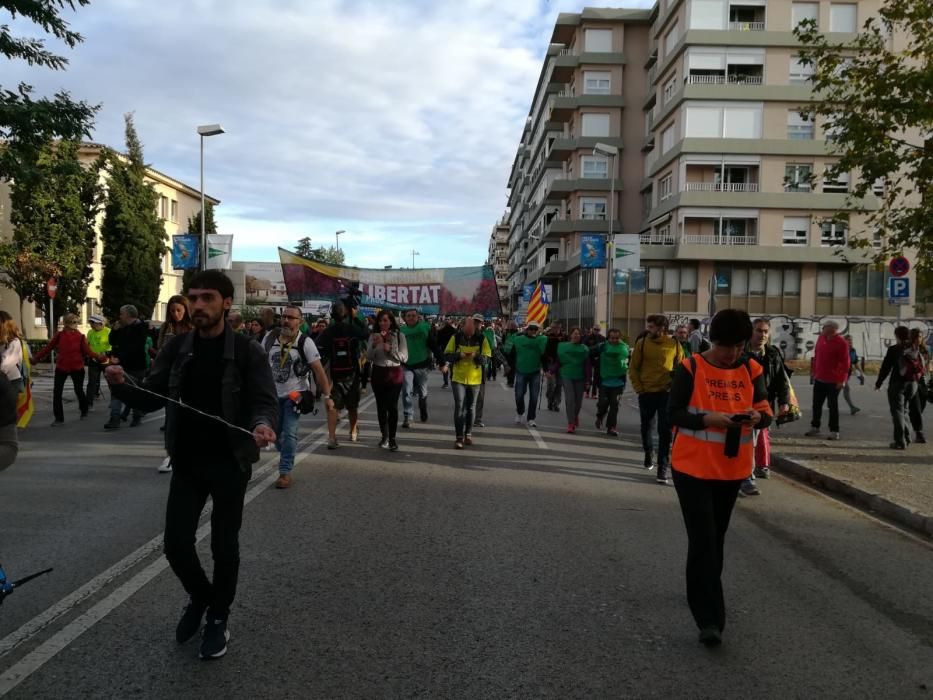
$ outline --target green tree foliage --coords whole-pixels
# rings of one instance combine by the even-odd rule
[[[868,212],[868,226],[882,234],[882,244],[875,254],[877,262],[907,250],[916,251],[910,256],[920,269],[933,269],[933,2],[913,0],[889,0],[881,6],[878,16],[867,20],[855,39],[840,43],[831,43],[812,20],[805,20],[794,31],[802,45],[800,62],[813,67],[812,86],[819,101],[801,108],[803,115],[821,117],[832,134],[832,152],[840,158],[828,176],[851,172],[850,203],[856,211]],[[872,211],[866,204],[875,201],[872,192],[877,182],[885,187],[878,199],[879,208]],[[871,237],[849,241],[853,248],[866,248],[872,245]]]
[[[126,157],[115,154],[109,159],[110,174],[104,220],[101,231],[103,250],[102,308],[107,317],[115,320],[123,304],[135,305],[143,318],[149,318],[158,299],[162,278],[162,265],[167,249],[165,228],[156,211],[158,196],[152,185],[145,180],[146,170],[142,149],[131,114],[126,114]]]
[[[79,144],[70,140],[55,144],[47,144],[34,164],[11,185],[11,221],[15,229],[11,241],[0,244],[0,259],[5,276],[1,282],[17,293],[21,299],[35,302],[48,316],[47,280],[52,276],[58,278],[57,293],[54,302],[56,319],[68,312],[77,312],[86,299],[88,285],[92,278],[92,265],[96,239],[96,220],[102,203],[101,172],[106,164],[103,156],[88,167],[83,167],[78,158]]]
[[[89,135],[94,115],[98,108],[87,103],[73,101],[67,92],[59,92],[52,98],[36,98],[32,87],[24,83],[11,88],[0,85],[0,141],[6,142],[11,148],[0,149],[0,178],[14,181],[23,177],[24,171],[37,167],[41,154],[50,142],[58,138],[75,141]],[[15,36],[9,25],[0,25],[0,54],[10,60],[21,60],[30,65],[60,70],[67,66],[67,59],[48,50],[43,39],[36,36],[44,32],[72,48],[83,40],[79,34],[70,30],[61,15],[63,10],[87,5],[90,0],[0,0],[0,8],[21,23],[31,22],[35,27],[30,36]]]
[[[295,249],[295,254],[305,258],[332,265],[344,265],[345,261],[345,256],[344,252],[334,246],[313,248],[310,237],[304,237],[298,241],[298,244]]]
[[[206,201],[205,232],[209,235],[217,233],[217,229],[214,211],[214,205],[210,201]],[[187,233],[200,236],[201,232],[201,214],[200,210],[188,218]],[[184,271],[183,276],[183,288],[186,292],[189,287],[190,279],[194,277],[198,270],[194,269],[189,269]],[[203,242],[201,245],[203,251]]]

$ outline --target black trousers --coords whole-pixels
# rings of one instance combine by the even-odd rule
[[[614,387],[601,386],[597,406],[597,418],[602,419],[608,413],[608,417],[606,425],[607,429],[615,429],[617,426],[617,418],[620,399],[624,391],[625,385]]]
[[[815,380],[813,384],[812,415],[811,426],[815,428],[820,428],[822,416],[822,410],[824,401],[828,403],[829,413],[829,432],[839,432],[839,414],[838,401],[840,390],[835,384],[828,383]]]
[[[727,481],[700,479],[675,470],[672,474],[688,536],[688,551],[686,569],[687,599],[692,614],[699,629],[709,626],[716,626],[721,631],[725,628],[726,614],[721,579],[723,564],[724,541],[740,486],[741,480]]]
[[[95,402],[100,394],[100,383],[103,366],[95,361],[89,361],[87,368],[87,379],[86,396],[89,407]]]
[[[399,412],[398,407],[399,399],[403,384],[377,384],[373,383],[373,390],[376,402],[378,419],[381,433],[383,438],[396,439]]]
[[[239,569],[239,538],[245,494],[250,474],[242,471],[232,458],[213,462],[196,464],[174,461],[166,514],[164,549],[168,562],[188,594],[197,602],[208,607],[213,619],[226,619],[235,596]],[[213,507],[211,515],[211,547],[214,566],[212,583],[208,578],[197,555],[195,540],[199,520],[208,496],[212,497]]]
[[[53,409],[54,417],[57,422],[64,422],[63,397],[63,391],[66,380],[70,377],[78,401],[81,414],[86,416],[88,409],[88,403],[83,389],[84,377],[84,368],[69,373],[55,369],[53,389]]]

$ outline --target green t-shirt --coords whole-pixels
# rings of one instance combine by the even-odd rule
[[[542,363],[541,359],[546,349],[548,338],[541,334],[533,338],[523,334],[518,334],[510,337],[505,346],[505,352],[508,353],[514,347],[516,354],[515,370],[522,374],[532,374],[541,370]]]
[[[600,355],[600,381],[605,387],[622,386],[627,375],[630,351],[629,346],[621,340],[618,344],[614,345],[608,342],[602,343],[598,348]]]
[[[491,350],[495,350],[497,346],[496,338],[495,334],[494,329],[490,328],[486,328],[483,332],[486,339],[489,344]]]
[[[400,327],[402,332],[406,337],[408,350],[408,358],[404,365],[412,367],[426,363],[429,359],[431,354],[428,344],[429,335],[431,330],[431,325],[425,321],[421,320],[414,326],[410,326],[406,323]]]
[[[566,341],[558,344],[557,351],[557,356],[560,366],[560,376],[562,379],[581,380],[585,378],[585,363],[589,354],[589,349],[585,344]]]

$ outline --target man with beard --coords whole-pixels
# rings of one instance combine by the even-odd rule
[[[225,655],[229,638],[227,620],[236,590],[239,566],[239,536],[246,488],[261,448],[277,439],[273,427],[278,423],[278,403],[268,360],[260,345],[232,331],[224,319],[233,302],[233,282],[219,270],[207,270],[194,275],[187,295],[195,330],[172,338],[156,358],[151,373],[140,385],[151,394],[138,390],[120,365],[108,367],[106,374],[112,394],[134,407],[150,412],[166,406],[166,448],[174,465],[167,505],[164,550],[171,567],[191,598],[176,628],[176,641],[184,644],[196,635],[207,612],[199,653],[201,659],[215,659]],[[196,534],[201,513],[209,496],[213,500],[211,546],[214,563],[212,582],[205,574],[196,550]]]

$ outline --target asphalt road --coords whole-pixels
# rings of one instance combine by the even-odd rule
[[[64,429],[33,429],[24,435],[20,461],[0,477],[0,555],[12,577],[52,564],[55,572],[20,589],[0,609],[0,693],[15,698],[135,697],[326,698],[414,697],[699,698],[926,698],[933,694],[933,561],[930,546],[780,477],[761,483],[763,496],[739,501],[727,541],[725,582],[729,616],[723,648],[711,651],[699,646],[684,594],[685,535],[673,488],[658,485],[642,467],[631,394],[626,394],[621,438],[612,439],[592,428],[595,401],[586,401],[582,431],[567,436],[563,414],[542,413],[536,434],[514,423],[510,394],[500,383],[487,385],[486,429],[476,429],[476,446],[454,451],[450,396],[433,377],[430,421],[400,435],[398,454],[377,450],[373,409],[368,400],[361,442],[330,453],[320,448],[320,419],[304,420],[301,433],[308,449],[289,492],[270,490],[276,456],[267,452],[255,472],[243,526],[240,589],[230,621],[230,653],[219,662],[199,662],[196,644],[176,646],[173,631],[185,597],[157,550],[168,478],[155,472],[162,455],[157,415],[142,427],[104,434],[102,413],[78,422],[74,408]]]

